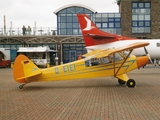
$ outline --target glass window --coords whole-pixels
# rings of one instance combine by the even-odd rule
[[[66,17],[63,16],[63,18],[61,15],[59,23],[60,22],[66,22]]]
[[[145,26],[149,27],[150,26],[150,22],[148,21],[146,21],[145,24]]]
[[[59,12],[60,13],[66,13],[66,9],[64,9]]]
[[[77,28],[78,30],[79,26],[79,23],[73,23],[73,28]]]
[[[143,22],[139,22],[139,26],[144,26]]]
[[[60,34],[62,35],[66,35],[66,29],[60,29]]]
[[[11,49],[13,50],[18,48],[17,47],[16,45],[11,45]]]
[[[17,49],[19,49],[19,47],[23,47],[23,45],[17,45]]]
[[[137,23],[138,22],[132,22],[132,26],[138,26]]]
[[[67,8],[67,13],[74,13],[75,11],[75,7],[69,7],[71,8]]]
[[[72,28],[72,23],[67,23],[67,28]]]
[[[109,12],[108,17],[114,17],[114,13],[110,13]]]
[[[137,14],[138,13],[138,9],[132,9],[132,14]]]
[[[101,28],[101,23],[96,23],[96,26]]]
[[[108,27],[108,24],[106,23],[102,23],[102,27]]]
[[[139,9],[139,14],[145,14],[146,13],[146,9]]]
[[[67,16],[67,22],[72,22],[72,16]]]
[[[102,17],[102,22],[108,22],[108,18],[106,17]]]
[[[136,15],[132,15],[132,20],[138,20],[138,16]]]
[[[150,8],[150,3],[145,3],[145,8]]]
[[[95,20],[97,22],[101,22],[101,17],[98,18],[97,16]]]
[[[60,28],[66,28],[66,23],[60,23]]]
[[[119,22],[116,22],[115,25],[116,29],[117,28],[121,27]]]
[[[108,21],[114,21],[114,19],[112,18],[108,18]]]
[[[144,8],[144,3],[139,3],[139,8]]]
[[[132,3],[132,8],[137,8],[138,7],[137,3]]]
[[[4,45],[4,48],[10,48],[10,45]]]
[[[101,17],[101,14],[96,14],[96,17]]]
[[[78,35],[78,29],[73,29],[73,33],[74,35]]]
[[[84,9],[84,13],[92,13],[90,10],[86,9]]]
[[[150,20],[150,15],[146,15],[144,16],[145,18],[143,19],[147,20]]]
[[[114,27],[114,23],[109,23],[109,27]]]
[[[145,9],[145,14],[150,14],[150,9]]]
[[[144,20],[144,15],[139,15],[138,18],[138,20]]]
[[[121,17],[119,13],[115,13],[115,17]]]
[[[67,35],[72,35],[72,29],[67,29]]]
[[[73,22],[77,22],[78,24],[78,20],[76,16],[73,16]]]
[[[102,18],[107,17],[107,14],[102,14]]]
[[[115,21],[120,21],[120,18],[115,18]]]
[[[60,14],[60,16],[66,16],[66,14]]]
[[[132,27],[132,33],[137,33],[137,27]]]
[[[121,28],[117,28],[119,29],[116,29],[116,34],[122,35],[121,34]]]
[[[138,27],[138,33],[144,33],[144,27]]]
[[[132,33],[150,33],[150,3],[148,2],[144,3],[146,2],[140,2],[135,3],[132,3]]]
[[[83,13],[83,8],[79,7],[76,7],[76,13]]]
[[[145,27],[145,33],[150,33],[151,31],[150,32],[150,27]]]

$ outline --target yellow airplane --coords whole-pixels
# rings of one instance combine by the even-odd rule
[[[73,62],[56,66],[48,68],[43,69],[39,69],[29,58],[23,55],[18,55],[14,63],[13,71],[13,75],[16,82],[22,83],[23,84],[18,87],[22,90],[23,86],[29,83],[34,82],[50,81],[67,80],[73,80],[87,78],[93,78],[109,76],[113,76],[117,78],[118,78],[119,85],[120,84],[125,84],[125,82],[128,87],[135,87],[136,83],[133,79],[129,79],[126,73],[138,68],[147,64],[149,60],[149,58],[147,55],[143,56],[137,57],[131,54],[134,49],[146,46],[150,44],[146,42],[142,42],[138,43],[135,43],[128,46],[123,47],[119,48],[102,50],[95,50],[86,54],[83,55],[84,58],[80,60],[77,60]]]

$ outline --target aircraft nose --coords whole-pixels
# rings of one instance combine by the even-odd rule
[[[140,56],[142,57],[137,57],[137,60],[136,58],[138,68],[139,68],[145,65],[149,62],[149,57],[147,56]]]

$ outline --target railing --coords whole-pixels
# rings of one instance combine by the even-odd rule
[[[29,30],[28,32],[27,27],[24,35],[25,36],[30,36],[28,35],[35,36],[46,36],[53,35],[57,35],[57,28],[55,27],[33,27],[32,29],[31,27],[31,31],[29,34]],[[3,29],[5,28],[0,28],[0,36],[23,36],[22,28],[9,28]]]

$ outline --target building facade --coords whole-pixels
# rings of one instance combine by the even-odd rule
[[[124,35],[133,37],[142,38],[147,39],[145,38],[158,39],[160,38],[159,30],[160,32],[160,0],[117,0],[117,2],[119,6],[119,11],[121,14],[121,35]]]

